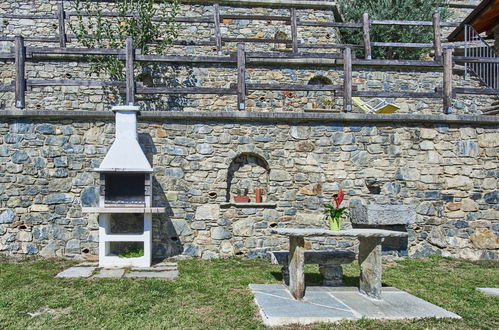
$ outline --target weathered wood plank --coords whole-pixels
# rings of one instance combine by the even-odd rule
[[[133,105],[135,101],[135,92],[134,69],[134,58],[135,52],[133,43],[133,39],[130,37],[126,37],[126,61],[125,65],[126,75],[126,103],[129,105]]]
[[[403,25],[424,26],[430,26],[434,25],[432,21],[421,21],[401,20],[370,20],[371,25]],[[447,22],[440,22],[440,26],[443,27],[455,27],[459,26],[459,23]]]
[[[452,64],[453,66],[452,59],[452,49],[445,49],[443,55],[443,65],[444,69],[443,76],[443,100],[444,114],[448,114],[452,113]]]
[[[371,45],[374,46],[395,47],[416,48],[431,48],[435,45],[431,43],[413,43],[393,42],[371,42]]]
[[[59,42],[59,38],[57,37],[24,37],[24,41],[27,42],[48,42],[46,43],[53,42]],[[0,37],[0,41],[15,41],[15,37],[1,36]]]
[[[434,61],[409,60],[370,60],[354,59],[352,62],[353,65],[366,66],[384,66],[388,67],[392,66],[394,67],[398,66],[419,67],[442,67],[442,64]]]
[[[238,110],[245,110],[245,100],[247,91],[246,90],[246,83],[245,79],[246,73],[246,60],[245,49],[244,44],[240,43],[237,46],[237,94]]]
[[[270,59],[275,58],[287,58],[291,59],[308,58],[318,58],[339,59],[343,56],[339,53],[326,53],[328,54],[320,53],[309,53],[305,52],[293,53],[266,52],[265,52],[247,52],[246,54],[247,58],[266,58]]]
[[[235,57],[227,56],[194,56],[160,55],[136,55],[135,59],[136,61],[153,62],[176,63],[229,63],[236,63]]]
[[[27,86],[81,86],[88,87],[97,86],[95,87],[102,86],[112,86],[125,87],[125,82],[117,81],[110,81],[88,80],[50,80],[28,79],[26,82]]]
[[[10,92],[15,91],[15,86],[9,85],[5,85],[7,86],[0,86],[0,92]]]
[[[371,53],[370,29],[369,17],[368,12],[364,12],[362,18],[363,37],[363,41],[364,49],[365,59],[369,59],[368,60],[372,58]]]
[[[299,43],[299,48],[311,48],[316,49],[320,48],[325,49],[343,49],[347,48],[354,49],[361,49],[365,48],[361,45],[347,44],[319,44],[303,43]]]
[[[58,27],[60,48],[61,47],[66,47],[66,40],[65,19],[64,4],[62,1],[57,4]]]
[[[138,87],[136,91],[139,94],[236,94],[236,88],[220,88],[198,87]]]
[[[221,19],[236,20],[252,20],[273,21],[281,21],[288,22],[290,21],[290,17],[286,16],[266,15],[235,15],[225,14],[220,16]]]
[[[271,90],[294,91],[337,91],[342,90],[343,87],[338,85],[314,85],[292,84],[246,84],[247,90]]]
[[[214,29],[215,41],[218,55],[222,55],[222,41],[220,25],[220,15],[219,4],[215,4],[213,5],[214,19]]]
[[[297,19],[296,8],[290,8],[291,30],[292,46],[292,50],[294,53],[298,52],[298,40],[297,23]]]
[[[24,38],[21,36],[17,36],[15,40],[15,79],[15,97],[16,101],[15,106],[18,108],[25,108],[25,95],[26,87],[25,72],[25,68],[26,50],[24,44]]]
[[[293,42],[290,40],[280,39],[276,39],[256,38],[231,38],[225,37],[221,39],[224,42],[234,42],[241,43],[245,42],[254,43],[272,43],[289,44],[289,45]]]
[[[352,56],[350,48],[346,48],[343,52],[344,57],[343,62],[344,60],[343,67],[344,74],[343,87],[343,100],[344,112],[348,112],[352,111]]]
[[[17,19],[34,19],[32,20],[41,19],[56,19],[59,17],[56,15],[43,15],[15,14],[6,14],[2,13],[1,15],[0,13],[0,18]]]
[[[302,26],[306,26],[327,27],[335,27],[354,28],[362,28],[362,23],[358,23],[340,22],[325,22],[307,21],[303,21],[301,20],[297,22],[297,25]]]
[[[468,94],[487,95],[499,95],[499,89],[483,88],[477,88],[459,87],[455,87],[457,88],[453,88],[453,93],[460,94]]]
[[[433,26],[433,38],[434,50],[435,54],[434,59],[437,61],[441,59],[442,54],[441,33],[440,18],[440,14],[438,11],[433,14],[432,20]]]
[[[27,47],[27,54],[51,54],[56,55],[63,54],[86,55],[120,55],[125,54],[125,50],[121,49],[107,49],[101,48],[97,49],[97,48],[92,49],[84,48],[71,48],[49,47]]]
[[[289,273],[289,290],[293,297],[298,300],[302,300],[305,294],[305,287],[304,264],[305,259],[304,256],[305,247],[304,249],[304,238],[302,237],[291,236],[289,239],[290,248],[289,255],[290,258],[288,267]]]
[[[486,57],[488,58],[481,57],[477,57],[457,56],[453,56],[453,61],[456,63],[499,63],[499,57],[492,57],[494,58]]]
[[[354,96],[365,97],[381,97],[386,98],[384,97],[395,98],[440,98],[442,94],[431,92],[401,92],[379,91],[354,91],[353,94]]]

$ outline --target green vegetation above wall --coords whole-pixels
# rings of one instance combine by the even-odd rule
[[[350,22],[361,22],[363,13],[368,12],[370,20],[392,20],[431,21],[433,13],[436,11],[440,12],[441,21],[445,21],[449,16],[449,12],[443,5],[445,1],[439,0],[434,1],[416,0],[340,0],[339,2],[341,13],[345,21]],[[433,41],[432,26],[417,26],[383,25],[371,25],[370,30],[371,38],[371,42],[394,42],[417,43],[430,43]],[[374,47],[372,51],[373,58],[378,59],[421,59],[427,57],[431,49],[416,48]],[[362,45],[363,35],[362,29],[343,28],[339,30],[344,43]],[[363,58],[363,50],[357,50],[356,55]]]

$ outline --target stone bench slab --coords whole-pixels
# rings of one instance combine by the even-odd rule
[[[350,251],[304,251],[304,263],[307,264],[334,265],[345,264],[352,263],[355,259],[355,253]],[[270,253],[271,259],[272,264],[288,265],[289,251],[275,251]]]
[[[271,233],[285,236],[294,237],[310,237],[325,236],[329,237],[333,236],[344,237],[370,238],[399,237],[406,237],[409,235],[405,232],[396,231],[377,229],[353,229],[339,230],[335,231],[319,228],[271,228],[270,231]]]

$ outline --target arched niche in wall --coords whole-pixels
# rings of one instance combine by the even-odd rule
[[[328,78],[324,76],[320,75],[317,75],[313,77],[308,81],[308,85],[331,85],[332,83],[332,81]]]
[[[265,159],[259,155],[254,153],[241,153],[233,159],[229,166],[227,173],[227,179],[226,202],[234,202],[234,196],[241,196],[245,195],[249,196],[250,202],[255,202],[256,194],[256,187],[261,189],[262,202],[267,201],[268,188],[270,167]]]

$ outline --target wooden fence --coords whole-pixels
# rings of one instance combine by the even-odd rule
[[[451,46],[442,44],[440,27],[458,26],[454,23],[440,22],[439,14],[435,13],[431,22],[416,21],[370,20],[367,12],[363,16],[362,22],[356,23],[302,21],[297,18],[297,8],[289,8],[290,16],[238,15],[220,15],[219,4],[213,4],[214,17],[176,17],[177,22],[198,23],[211,23],[215,26],[213,40],[190,42],[180,40],[174,43],[193,45],[215,45],[218,52],[218,56],[189,56],[143,55],[133,47],[133,41],[128,37],[125,49],[92,49],[67,47],[75,36],[66,33],[65,20],[77,13],[64,10],[63,2],[59,2],[56,15],[20,15],[0,14],[0,18],[39,19],[58,19],[58,34],[53,38],[27,37],[0,37],[0,41],[14,41],[14,46],[10,53],[0,53],[0,60],[15,61],[15,80],[12,85],[0,86],[0,92],[15,91],[16,108],[25,108],[25,94],[28,86],[113,86],[124,89],[127,103],[135,103],[135,94],[228,94],[237,95],[237,106],[239,110],[245,110],[245,99],[249,92],[261,90],[270,91],[331,91],[343,98],[344,111],[352,111],[352,97],[415,98],[442,98],[445,113],[452,113],[452,100],[457,93],[470,94],[499,95],[499,90],[487,88],[453,88],[452,83],[452,68],[455,63],[499,63],[499,58],[484,58],[453,56]],[[133,67],[135,62],[152,62],[186,64],[200,63],[207,64],[222,64],[232,66],[237,70],[237,80],[227,88],[189,87],[148,87],[135,80]],[[41,80],[25,79],[25,61],[54,55],[60,56],[62,60],[89,55],[102,56],[115,56],[126,62],[126,81],[76,80]],[[388,67],[409,68],[432,68],[436,70],[443,70],[443,82],[442,87],[429,92],[359,91],[352,83],[352,68],[356,66]],[[270,84],[250,84],[245,81],[247,67],[262,65],[295,65],[297,64],[312,66],[337,66],[343,69],[343,85]],[[220,24],[223,19],[268,20],[288,22],[291,26],[291,40],[247,38],[224,38],[221,33]],[[370,25],[385,24],[407,26],[433,26],[434,43],[411,43],[371,42],[370,37]],[[363,32],[363,45],[339,44],[308,44],[299,40],[297,26],[361,28]],[[377,46],[434,48],[434,61],[406,60],[385,60],[371,59],[372,48]],[[265,43],[283,43],[289,45],[291,52],[246,52],[244,43],[250,42]],[[25,47],[25,41],[52,42],[57,41],[60,47]],[[227,42],[237,42],[237,51],[222,56],[223,45]],[[302,51],[310,48],[333,49],[340,49],[342,53],[312,53]],[[365,59],[357,59],[352,54],[352,48],[364,48]],[[118,13],[106,12],[104,16],[115,17]],[[92,15],[92,13],[79,13],[85,15]]]

